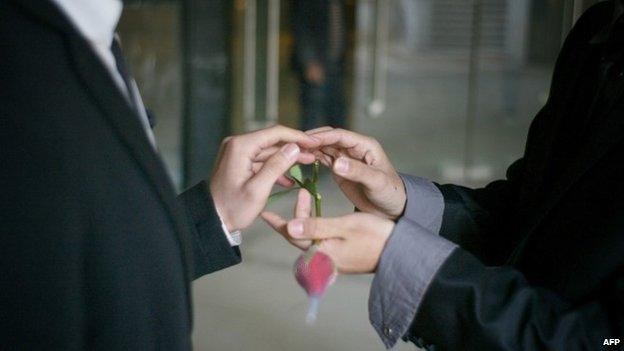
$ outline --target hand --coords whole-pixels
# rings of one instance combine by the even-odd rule
[[[325,74],[323,66],[317,62],[312,62],[307,64],[305,74],[306,80],[310,83],[317,85],[321,85],[325,80]]]
[[[311,207],[311,195],[304,189],[300,189],[295,209],[295,219],[288,222],[275,213],[269,212],[262,212],[262,218],[292,244],[301,249],[307,249],[313,239],[322,239],[319,249],[331,257],[336,265],[339,272],[345,274],[371,273],[375,271],[386,243],[394,227],[394,222],[366,213],[354,213],[342,217],[332,218],[316,217],[310,219]]]
[[[295,183],[291,180],[285,177],[284,173],[295,163],[309,164],[315,160],[314,155],[304,150],[319,146],[318,140],[299,131],[281,126],[275,126],[247,134],[225,138],[221,145],[215,167],[209,183],[210,192],[217,210],[229,231],[243,229],[251,224],[264,207],[274,183],[289,187]]]
[[[394,220],[401,216],[404,211],[407,198],[404,184],[380,145],[375,139],[342,129],[333,129],[329,127],[323,127],[307,132],[321,141],[321,148],[315,153],[324,165],[332,169],[333,177],[343,192],[359,210]]]

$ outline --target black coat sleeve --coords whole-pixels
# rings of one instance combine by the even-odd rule
[[[514,210],[513,207],[516,203],[519,181],[523,171],[523,158],[510,165],[507,174],[507,179],[493,182],[483,188],[477,189],[472,189],[456,185],[448,184],[438,186],[444,197],[445,206],[440,235],[456,243],[461,247],[469,251],[488,264],[501,264],[511,251],[515,241],[508,237],[500,235],[501,230]]]
[[[439,270],[427,291],[414,321],[407,335],[408,339],[415,341],[424,340],[426,344],[434,344],[437,350],[610,350],[603,343],[605,338],[621,338],[624,334],[624,271],[617,272],[599,292],[577,304],[570,304],[551,291],[529,285],[521,273],[509,267],[488,268],[464,250],[457,249],[448,259]]]
[[[221,227],[221,223],[208,190],[207,184],[203,181],[190,188],[178,196],[178,200],[184,209],[191,224],[190,228],[193,251],[194,280],[206,274],[223,269],[241,262],[241,254],[238,247],[232,247],[229,243]]]
[[[573,63],[580,47],[586,43],[608,23],[604,19],[612,17],[613,3],[607,1],[596,4],[586,11],[577,21],[567,37],[556,62],[548,101],[531,123],[524,157],[517,161],[508,168],[505,180],[496,181],[480,189],[471,189],[455,185],[438,185],[445,199],[445,209],[440,234],[473,254],[488,265],[504,264],[518,242],[515,224],[510,220],[517,211],[516,207],[522,195],[519,191],[528,181],[532,183],[537,176],[530,171],[535,168],[532,156],[545,153],[552,140],[548,131],[555,127],[552,122],[554,112],[562,103],[559,92],[568,90],[570,84],[571,70],[579,69]]]

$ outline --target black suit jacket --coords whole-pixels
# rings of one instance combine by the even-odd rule
[[[602,2],[589,9],[579,20],[567,38],[557,61],[548,102],[535,118],[530,129],[524,157],[509,168],[506,180],[495,182],[482,189],[474,190],[452,185],[440,185],[445,204],[441,234],[460,245],[439,270],[427,291],[407,337],[412,340],[433,346],[437,350],[611,350],[602,344],[605,338],[624,338],[624,84],[621,62],[606,74],[605,83],[589,120],[583,120],[583,113],[575,114],[577,106],[591,106],[591,94],[576,94],[589,82],[586,73],[593,71],[592,65],[601,64],[601,46],[592,42],[608,28],[613,16],[613,2]]]
[[[47,1],[15,0],[0,3],[0,350],[142,350],[147,349],[190,350],[191,318],[190,280],[241,261],[239,251],[231,247],[223,234],[204,182],[177,198],[159,157],[150,144],[137,116],[129,106],[98,57],[62,14]]]

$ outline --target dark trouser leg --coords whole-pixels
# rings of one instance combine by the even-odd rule
[[[310,84],[305,79],[301,78],[301,100],[302,114],[301,127],[304,131],[318,127],[324,118],[325,84],[321,85]]]
[[[343,70],[340,68],[335,68],[327,74],[326,89],[325,111],[328,124],[335,128],[346,128],[346,106],[344,88],[344,81]]]

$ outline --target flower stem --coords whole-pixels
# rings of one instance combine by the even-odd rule
[[[316,160],[313,164],[312,183],[313,181],[315,191],[312,195],[314,200],[315,210],[315,217],[321,217],[322,215],[321,206],[322,208],[322,199],[321,195],[318,191],[317,183],[319,179],[320,165],[320,161]],[[313,240],[313,245],[317,245],[320,244],[320,240]]]

